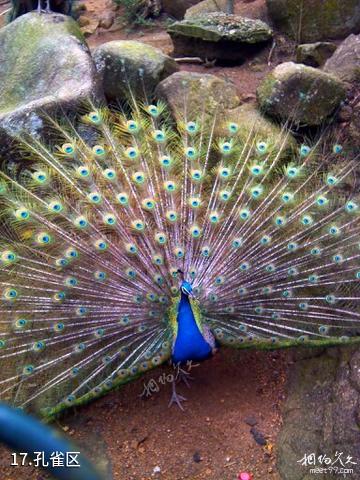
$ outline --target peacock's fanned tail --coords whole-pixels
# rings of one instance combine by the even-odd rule
[[[21,139],[22,167],[1,172],[0,317],[0,398],[13,404],[52,415],[66,407],[80,404],[132,379],[169,358],[176,327],[176,306],[180,268],[192,283],[197,298],[196,313],[198,321],[209,326],[221,344],[245,347],[278,347],[298,344],[323,345],[357,341],[360,334],[359,288],[360,282],[360,209],[358,199],[344,192],[342,185],[351,182],[356,164],[336,143],[327,154],[320,143],[311,148],[305,145],[285,158],[289,133],[284,129],[276,138],[261,138],[254,123],[244,132],[236,123],[203,115],[190,119],[185,112],[174,125],[163,104],[135,106],[130,114],[94,108],[76,121],[48,119],[47,141],[26,135]]]

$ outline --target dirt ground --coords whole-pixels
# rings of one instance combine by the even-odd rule
[[[178,391],[187,397],[184,413],[175,406],[168,408],[172,385],[157,381],[163,372],[171,372],[168,366],[149,372],[147,376],[61,418],[57,423],[80,447],[96,463],[106,470],[105,479],[130,480],[236,480],[240,471],[252,472],[254,480],[280,480],[276,468],[276,439],[281,423],[281,406],[285,397],[284,388],[287,367],[291,359],[291,352],[256,352],[234,351],[223,349],[214,358],[191,370],[193,379],[191,389],[179,384]],[[0,480],[43,480],[48,477],[41,472],[30,467],[9,467],[11,460],[10,452],[2,449],[0,453]],[[158,382],[159,390],[147,399],[139,398],[150,378]]]

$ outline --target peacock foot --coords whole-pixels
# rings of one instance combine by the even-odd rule
[[[169,408],[174,404],[176,404],[183,412],[184,410],[182,403],[183,402],[187,400],[186,398],[179,394],[177,394],[176,390],[175,381],[173,381],[172,386],[172,394],[168,407]]]

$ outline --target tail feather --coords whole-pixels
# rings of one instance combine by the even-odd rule
[[[359,292],[360,288],[360,198],[343,192],[342,185],[353,177],[357,159],[348,159],[339,144],[327,153],[319,140],[312,148],[303,145],[287,159],[289,132],[287,127],[274,137],[261,138],[254,123],[245,131],[233,121],[201,114],[192,119],[187,108],[174,124],[164,105],[143,103],[128,111],[114,112],[94,106],[78,120],[48,118],[50,142],[24,135],[20,141],[24,164],[21,171],[0,172],[1,231],[0,258],[0,359],[4,366],[0,379],[0,397],[51,416],[64,408],[94,398],[170,358],[174,332],[172,305],[178,294],[179,268],[193,285],[204,321],[209,325],[220,343],[241,347],[280,347],[304,342],[313,345],[357,341],[360,336]]]

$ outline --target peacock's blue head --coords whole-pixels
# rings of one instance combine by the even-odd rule
[[[188,282],[184,280],[181,285],[181,292],[186,295],[189,296],[193,296],[192,287],[192,285]]]

